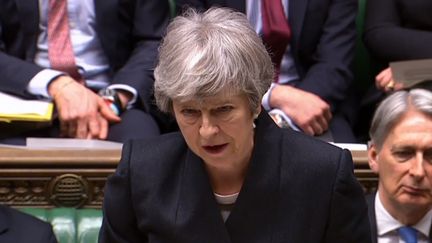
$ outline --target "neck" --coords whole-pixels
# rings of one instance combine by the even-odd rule
[[[240,168],[218,168],[207,166],[206,165],[206,169],[209,175],[211,185],[214,192],[221,195],[226,195],[233,194],[239,192],[243,184],[246,175],[246,171],[248,166],[248,164]]]
[[[390,215],[402,224],[405,225],[411,226],[416,224],[417,223],[427,214],[430,209],[430,207],[423,207],[416,205],[400,205],[396,203],[386,199],[386,197],[382,195],[378,195],[384,207],[389,213]]]

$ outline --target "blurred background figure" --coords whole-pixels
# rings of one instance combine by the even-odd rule
[[[368,150],[369,164],[372,170],[379,174],[379,184],[377,193],[368,197],[369,212],[372,228],[373,241],[378,243],[391,242],[417,242],[421,243],[431,242],[432,236],[431,232],[432,214],[432,93],[422,89],[414,89],[410,91],[398,91],[388,97],[379,105],[373,118],[370,133],[371,139]]]
[[[30,215],[21,212],[15,209],[9,208],[0,204],[0,242],[21,243],[57,243],[54,233],[50,224],[42,221]]]
[[[160,133],[157,123],[150,113],[152,109],[152,100],[153,72],[157,56],[157,50],[161,37],[164,32],[170,14],[168,1],[156,1],[144,0],[122,1],[108,0],[104,1],[46,0],[31,1],[13,0],[4,0],[0,12],[0,91],[29,99],[52,99],[55,105],[57,118],[48,128],[26,131],[13,131],[13,126],[2,127],[1,142],[22,143],[27,136],[42,137],[63,137],[105,139],[122,142],[132,138],[152,137]]]
[[[432,8],[432,2],[427,0],[419,0],[415,1],[405,0],[375,0],[367,2],[364,37],[364,41],[372,56],[381,62],[382,68],[376,77],[375,83],[377,88],[382,91],[387,92],[395,90],[399,90],[403,88],[403,84],[395,82],[390,68],[388,66],[389,62],[410,60],[432,58],[432,48],[429,44],[432,40],[432,18],[431,14]]]
[[[282,127],[290,127],[314,136],[318,136],[327,141],[342,142],[356,142],[351,126],[356,114],[356,102],[351,94],[353,77],[351,66],[353,60],[356,34],[355,21],[357,6],[357,0],[341,0],[331,1],[311,0],[307,1],[299,0],[263,0],[257,1],[235,0],[230,1],[210,0],[176,0],[178,13],[188,6],[202,10],[214,6],[223,6],[232,8],[247,14],[249,20],[255,30],[262,38],[272,58],[276,73],[273,84],[262,100],[263,106]]]
[[[261,107],[262,97],[273,81],[273,65],[267,50],[244,14],[223,8],[212,8],[201,14],[191,10],[175,18],[168,27],[168,31],[160,50],[159,62],[155,70],[155,96],[158,107],[163,111],[173,113],[181,132],[166,134],[151,140],[134,140],[124,145],[121,161],[114,175],[109,178],[105,188],[103,209],[104,217],[100,234],[100,242],[249,242],[289,242],[368,243],[371,239],[367,208],[362,189],[353,174],[353,163],[349,152],[290,129],[280,129]]]

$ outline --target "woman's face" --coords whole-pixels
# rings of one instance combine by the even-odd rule
[[[251,155],[254,143],[253,137],[254,133],[253,125],[254,115],[251,111],[248,99],[246,95],[227,95],[221,92],[220,94],[201,100],[177,101],[173,100],[173,107],[175,116],[180,129],[190,149],[196,154],[203,159],[208,168],[223,169],[233,169],[240,168],[249,162]]]

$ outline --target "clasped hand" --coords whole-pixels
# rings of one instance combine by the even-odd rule
[[[48,90],[52,97],[57,109],[60,122],[60,136],[67,137],[89,139],[106,139],[108,134],[109,123],[121,121],[120,117],[117,116],[104,101],[102,98],[84,86],[80,84],[68,76],[60,76],[50,83]]]

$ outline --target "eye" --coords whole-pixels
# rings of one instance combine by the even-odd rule
[[[227,105],[223,106],[217,107],[215,111],[218,113],[227,113],[233,110],[234,108],[234,107],[230,105]]]
[[[199,115],[200,111],[195,109],[189,108],[185,108],[181,110],[181,114],[188,117],[192,116],[196,116]]]
[[[396,150],[392,152],[393,156],[395,157],[397,161],[402,162],[404,162],[410,159],[414,156],[415,156],[415,152],[414,150],[406,149],[399,149],[401,150]]]
[[[431,149],[424,151],[424,155],[422,156],[424,156],[424,160],[425,160],[430,164],[432,164],[432,149]]]

